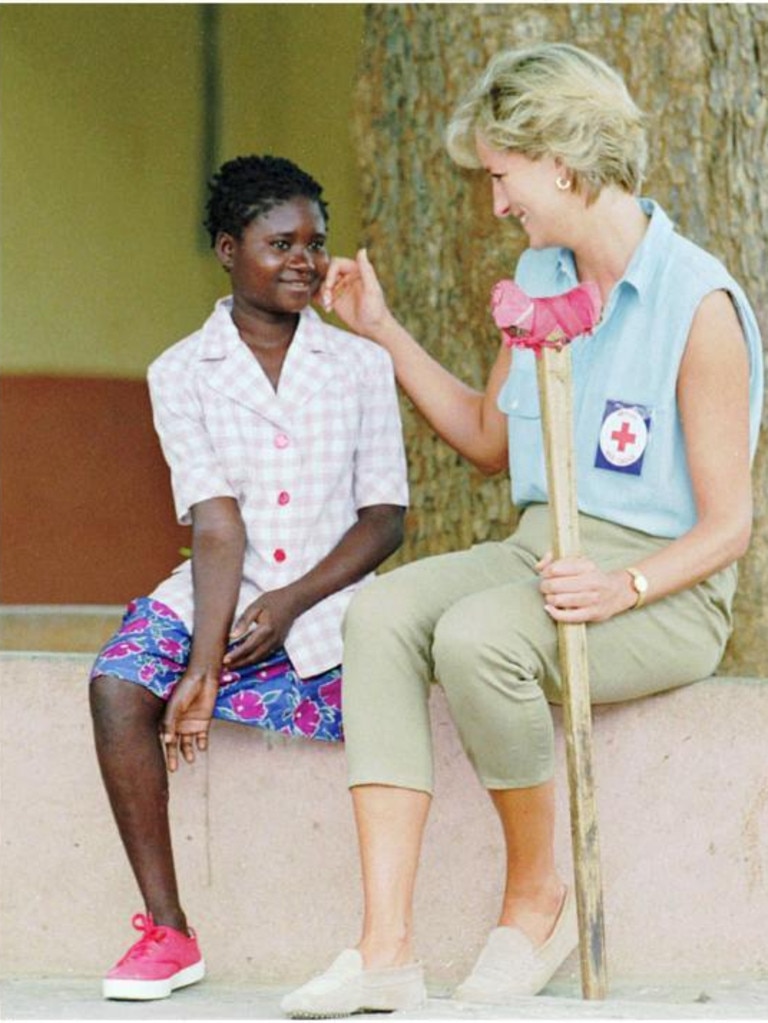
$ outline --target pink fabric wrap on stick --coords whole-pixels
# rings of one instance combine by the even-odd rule
[[[602,308],[600,292],[595,284],[586,282],[561,295],[539,298],[529,297],[513,280],[503,279],[494,286],[491,297],[491,309],[494,320],[501,330],[505,344],[510,347],[532,348],[538,358],[545,347],[560,349],[577,337],[591,333],[599,321]]]

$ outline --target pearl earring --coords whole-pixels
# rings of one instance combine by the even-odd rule
[[[568,190],[571,186],[571,181],[567,178],[562,177],[558,176],[555,182],[556,186],[559,190],[564,191]]]

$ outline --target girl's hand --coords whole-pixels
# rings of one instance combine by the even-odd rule
[[[189,668],[169,699],[161,725],[161,739],[169,772],[174,772],[178,766],[179,751],[187,764],[195,761],[195,748],[203,753],[208,747],[208,734],[219,685],[218,672],[199,672]]]
[[[361,335],[378,340],[377,335],[394,321],[389,310],[379,281],[365,249],[360,249],[354,259],[335,257],[332,261],[320,294],[320,299],[324,310],[336,312],[352,330]]]
[[[290,628],[299,612],[291,596],[290,589],[286,587],[263,594],[246,609],[237,621],[230,637],[230,642],[237,644],[226,653],[223,663],[226,669],[235,669],[256,663],[282,646]]]
[[[624,571],[605,572],[587,557],[579,556],[555,560],[550,551],[535,565],[540,577],[540,589],[545,599],[545,609],[555,621],[566,623],[580,623],[604,621],[632,607],[636,599],[629,575]]]

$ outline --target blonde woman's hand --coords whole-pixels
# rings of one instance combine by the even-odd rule
[[[555,560],[550,551],[535,565],[540,579],[539,588],[544,597],[546,611],[556,622],[571,623],[581,623],[605,621],[633,606],[636,596],[632,589],[629,574],[623,571],[606,572],[587,557],[577,556]]]
[[[365,249],[360,249],[354,259],[343,257],[333,257],[320,294],[320,301],[325,311],[333,311],[356,333],[379,341],[381,335],[394,320],[389,310],[378,278]]]

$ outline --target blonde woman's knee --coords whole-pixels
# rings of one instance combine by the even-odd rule
[[[365,626],[370,621],[381,620],[385,613],[388,619],[390,610],[396,610],[402,598],[407,600],[408,588],[400,585],[396,577],[398,572],[392,572],[376,578],[357,591],[353,596],[345,616],[344,623],[345,639],[347,633],[355,630],[359,625]]]
[[[430,636],[435,622],[442,611],[443,596],[439,584],[435,584],[430,573],[424,570],[426,563],[421,561],[378,576],[355,594],[347,611],[343,626],[345,646],[356,643],[359,637],[367,642],[379,638],[386,640],[387,635],[399,634],[409,638],[423,648],[425,635]]]
[[[354,596],[347,611],[344,624],[344,653],[343,668],[344,714],[351,727],[365,715],[378,719],[383,715],[393,715],[397,718],[414,712],[414,706],[424,701],[428,694],[433,670],[430,652],[431,648],[432,618],[423,609],[423,594],[406,579],[400,579],[400,570],[376,578]]]

